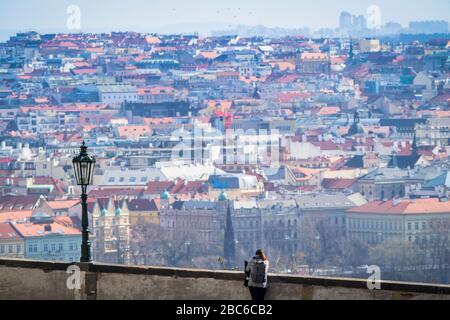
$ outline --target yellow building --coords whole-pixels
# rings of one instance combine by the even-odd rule
[[[91,209],[92,215],[92,232],[93,254],[94,260],[100,262],[125,264],[129,263],[130,231],[130,217],[128,207],[126,201],[118,201],[111,198],[97,198]]]
[[[127,201],[128,210],[129,208],[130,222],[131,227],[144,224],[152,224],[159,225],[159,217],[158,213],[159,209],[158,200],[139,199],[136,199]]]

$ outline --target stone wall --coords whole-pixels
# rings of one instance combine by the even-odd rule
[[[70,275],[66,271],[71,264],[21,260],[0,260],[0,300],[17,299],[35,300],[39,299],[64,300],[81,299],[105,299],[122,300],[126,299],[181,300],[250,300],[249,292],[243,285],[243,273],[235,272],[197,270],[94,264],[76,264],[80,269],[81,288],[69,290],[66,282]],[[450,286],[429,285],[409,283],[381,282],[381,290],[368,290],[366,280],[275,275],[269,275],[270,286],[267,296],[268,300],[283,300],[360,299],[429,299],[450,300]]]

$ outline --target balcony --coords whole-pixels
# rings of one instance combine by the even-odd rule
[[[249,292],[243,285],[243,273],[239,272],[128,266],[97,264],[77,264],[81,270],[81,290],[69,290],[66,285],[68,275],[66,271],[71,264],[65,263],[22,260],[0,259],[0,300],[16,299],[29,300],[74,300],[78,299],[105,300],[250,300]],[[269,275],[270,287],[267,294],[267,300],[418,300],[426,299],[441,300],[450,300],[450,286],[393,282],[381,282],[381,290],[368,290],[366,280],[361,279],[328,278],[280,275]]]

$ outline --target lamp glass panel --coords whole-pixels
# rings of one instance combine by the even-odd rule
[[[85,162],[81,162],[80,166],[81,168],[81,177],[80,182],[81,180],[81,185],[88,185],[89,183],[89,167],[90,167],[89,163]]]
[[[80,164],[81,163],[77,162],[72,163],[74,164],[75,177],[78,185],[82,184],[81,183],[81,177],[80,168]]]
[[[95,164],[95,162],[91,162],[89,165],[89,174],[88,178],[89,184],[92,184],[93,177],[93,173]]]

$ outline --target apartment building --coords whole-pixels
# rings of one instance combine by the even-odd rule
[[[372,243],[405,241],[408,242],[419,242],[428,241],[438,233],[443,232],[450,234],[450,202],[441,200],[436,198],[430,199],[400,199],[384,201],[373,201],[361,206],[347,210],[347,234],[350,239],[360,239]],[[441,227],[447,225],[447,229]]]

